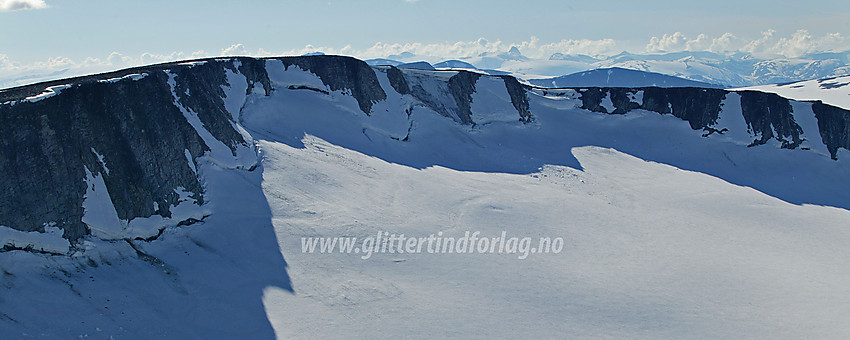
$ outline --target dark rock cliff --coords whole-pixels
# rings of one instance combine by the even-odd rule
[[[195,172],[197,158],[212,149],[209,142],[186,118],[195,114],[206,133],[229,148],[235,157],[239,148],[253,147],[236,128],[233,114],[224,107],[230,72],[243,75],[249,92],[262,88],[265,96],[275,91],[266,68],[266,60],[279,59],[285,67],[296,66],[317,75],[330,91],[343,91],[356,99],[361,110],[368,115],[374,104],[387,98],[373,68],[355,58],[332,56],[311,56],[261,59],[249,58],[208,59],[146,66],[115,72],[0,90],[0,180],[0,225],[23,231],[43,231],[46,225],[56,225],[64,230],[64,237],[73,241],[92,232],[82,220],[84,213],[82,205],[87,190],[86,170],[103,179],[119,219],[156,216],[171,217],[170,207],[177,205],[181,188],[190,193],[197,203],[204,203],[204,189]],[[576,88],[584,109],[615,114],[641,109],[672,115],[689,122],[692,129],[721,134],[715,127],[728,91],[714,88]],[[440,78],[433,71],[406,70],[390,67],[385,69],[391,87],[400,94],[413,96],[422,105],[464,124],[475,124],[472,102],[479,78],[489,76],[463,70]],[[801,146],[803,131],[797,123],[788,100],[779,96],[752,91],[741,91],[741,113],[755,139],[753,146],[775,139],[788,149]],[[817,119],[821,140],[835,159],[839,148],[850,149],[850,111],[815,102],[812,107]],[[512,105],[522,122],[534,121],[528,98],[528,87],[509,76],[497,76],[503,80]],[[36,101],[25,99],[43,93],[49,86],[69,85],[59,93]]]
[[[692,129],[705,131],[706,135],[726,132],[715,128],[723,103],[730,91],[715,89],[691,88],[666,88],[649,87],[645,88],[582,88],[572,89],[578,92],[582,104],[581,108],[596,112],[623,114],[636,109],[641,109],[674,116],[689,122]],[[805,139],[802,136],[804,132],[795,119],[792,105],[789,100],[778,95],[756,91],[734,91],[740,95],[741,113],[746,123],[748,131],[755,137],[750,146],[762,145],[773,139],[778,140],[783,148],[794,149],[800,146]],[[811,105],[818,121],[820,138],[810,142],[826,144],[834,160],[839,147],[850,148],[850,111],[818,102]],[[610,113],[603,105],[603,100],[607,95],[615,109]],[[632,100],[640,93],[642,100]],[[807,136],[815,135],[812,131]]]
[[[256,83],[260,83],[265,92],[265,95],[269,95],[273,89],[266,69],[264,60],[251,58],[235,58],[238,63],[239,63],[238,72],[245,76],[248,83],[248,88],[246,94],[250,94]]]
[[[182,106],[199,114],[198,116],[203,124],[215,138],[231,148],[231,151],[235,154],[237,144],[243,144],[247,143],[237,131],[232,128],[231,114],[226,110],[223,99],[226,95],[221,85],[227,84],[224,68],[237,72],[232,60],[221,61],[211,60],[196,66],[168,69],[175,77],[174,92]]]
[[[628,94],[637,92],[637,90],[622,88],[588,88],[584,89],[578,89],[582,103],[582,108],[595,112],[609,113],[614,114],[622,114],[634,109],[640,108],[640,105],[631,101]],[[602,104],[603,99],[610,94],[610,98],[615,109],[610,112]]]
[[[532,115],[530,111],[530,106],[528,100],[526,88],[515,78],[511,76],[499,76],[504,81],[506,88],[511,100],[512,104],[520,115],[520,120],[523,122],[528,122],[532,120]]]
[[[596,88],[578,89],[582,103],[582,108],[596,112],[623,114],[636,109],[642,109],[663,114],[670,114],[689,122],[692,129],[703,129],[716,123],[721,107],[721,103],[727,92],[723,90],[695,88],[665,88],[649,87],[647,88]],[[602,105],[602,101],[608,94],[615,109],[610,113]],[[640,92],[642,92],[642,103],[638,103],[632,99]]]
[[[779,140],[784,148],[794,149],[802,143],[800,136],[803,132],[801,127],[795,122],[792,109],[789,100],[775,94],[752,91],[740,91],[742,112],[750,130],[760,138],[753,141],[751,146],[764,144],[772,138]]]
[[[85,168],[103,179],[119,218],[126,221],[156,215],[171,217],[170,207],[178,204],[179,190],[189,191],[198,204],[204,203],[203,188],[195,171],[196,159],[211,148],[184,114],[196,115],[203,129],[231,150],[234,157],[238,147],[252,147],[235,128],[233,116],[225,107],[225,87],[229,86],[226,71],[241,74],[247,83],[247,93],[261,87],[267,96],[274,90],[266,68],[266,59],[245,58],[195,60],[146,66],[108,73],[47,82],[0,91],[0,152],[0,225],[23,231],[43,231],[46,225],[56,225],[64,231],[64,237],[73,241],[92,232],[82,220],[84,214],[83,203],[87,189]],[[349,57],[327,56],[277,58],[287,67],[294,65],[316,74],[331,91],[344,91],[354,97],[364,113],[369,114],[373,104],[386,98],[373,69],[362,61]],[[25,99],[44,93],[49,86],[69,85],[59,93],[37,101]]]
[[[373,69],[363,61],[350,57],[323,55],[318,56],[274,58],[281,60],[287,68],[292,65],[296,65],[302,69],[316,74],[332,91],[343,90],[350,90],[353,97],[357,100],[361,110],[368,115],[371,111],[372,105],[377,102],[386,99],[386,94],[380,85]]]
[[[42,231],[45,225],[56,225],[64,230],[64,237],[75,240],[91,232],[81,220],[84,212],[82,204],[86,190],[85,169],[103,178],[119,218],[124,220],[155,215],[171,217],[170,207],[178,204],[178,189],[187,190],[198,203],[203,203],[203,188],[185,155],[188,150],[193,162],[209,148],[175,102],[196,113],[208,132],[235,152],[237,144],[248,144],[233,127],[232,116],[224,107],[222,86],[227,84],[225,69],[242,73],[251,88],[257,81],[269,92],[271,88],[262,60],[239,58],[240,64],[237,70],[232,59],[161,64],[4,90],[0,96],[5,103],[0,108],[0,170],[4,175],[0,180],[0,225],[24,231]],[[32,102],[23,99],[43,92],[47,86],[71,85],[52,97]],[[140,79],[103,82],[130,74],[141,74]],[[169,83],[169,77],[173,77],[174,93]]]
[[[642,108],[652,111],[663,113],[669,113],[674,116],[689,122],[692,129],[696,130],[709,128],[717,122],[718,116],[721,109],[721,104],[726,95],[726,91],[714,89],[686,88],[648,88],[644,90]]]
[[[815,102],[812,107],[813,110],[816,115],[822,141],[827,147],[833,159],[837,159],[837,154],[839,147],[850,151],[850,111],[824,104],[820,102]]]
[[[82,202],[86,189],[84,168],[103,176],[120,219],[158,215],[169,216],[168,206],[176,204],[178,196],[173,190],[179,186],[201,198],[201,185],[186,160],[184,150],[188,150],[194,158],[209,150],[175,105],[171,91],[167,84],[168,76],[162,71],[145,70],[150,74],[141,80],[111,83],[85,82],[76,84],[59,95],[32,103],[28,102],[0,106],[0,145],[0,170],[4,175],[0,180],[0,224],[24,231],[40,230],[47,223],[55,223],[64,230],[64,237],[74,240],[90,232],[81,221],[83,213]],[[109,171],[108,175],[92,150],[102,155]],[[153,202],[158,202],[160,210],[155,212]]]
[[[458,114],[463,124],[473,124],[471,108],[472,95],[475,91],[475,85],[481,75],[480,74],[466,71],[460,71],[449,79],[448,84],[450,91],[456,102],[459,110]]]
[[[503,81],[512,104],[518,115],[518,120],[527,123],[533,120],[528,99],[527,87],[523,85],[514,77],[502,75],[498,76],[490,76],[464,70],[458,71],[434,71],[429,75],[428,71],[418,71],[404,70],[394,67],[387,67],[386,72],[389,81],[394,90],[400,94],[410,94],[423,105],[443,115],[454,119],[463,124],[477,124],[472,109],[473,96],[476,92],[476,85],[481,77],[494,77]],[[433,75],[443,72],[455,72],[447,81],[433,83],[428,86],[422,87],[422,77],[438,78]]]
[[[390,66],[387,70],[387,76],[390,83],[396,92],[403,95],[410,94],[411,92],[409,85],[406,80],[401,70],[394,66]]]

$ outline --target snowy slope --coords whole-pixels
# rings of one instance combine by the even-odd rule
[[[531,98],[538,125],[501,122],[470,131],[421,108],[411,114],[414,128],[408,142],[357,134],[357,121],[367,124],[370,118],[316,109],[332,117],[333,124],[299,120],[297,110],[281,114],[262,102],[276,99],[260,98],[246,117],[246,126],[281,126],[285,121],[300,128],[260,142],[265,155],[263,189],[269,199],[280,249],[289,263],[295,294],[267,288],[263,300],[271,323],[280,338],[331,337],[347,334],[400,337],[446,336],[451,337],[557,337],[561,336],[677,338],[842,336],[849,333],[842,320],[849,315],[845,243],[850,236],[845,226],[848,210],[812,205],[796,205],[703,173],[680,170],[687,167],[723,175],[776,171],[765,180],[776,183],[812,171],[825,178],[849,171],[844,163],[828,162],[825,155],[810,154],[806,162],[787,162],[785,150],[771,149],[755,153],[725,136],[707,143],[676,118],[636,112],[619,117],[571,109],[576,103],[540,97]],[[441,232],[459,237],[467,230],[497,237],[503,230],[512,235],[565,237],[568,249],[560,254],[538,254],[521,261],[513,254],[377,254],[365,261],[357,254],[302,254],[301,237],[371,236],[380,231],[420,237]],[[816,188],[817,194],[848,198],[825,183]],[[793,186],[802,191],[814,182]]]
[[[536,89],[525,94],[534,119],[522,119],[506,79],[484,75],[473,77],[468,104],[471,124],[459,124],[457,93],[470,88],[448,84],[458,72],[403,70],[407,93],[389,68],[371,68],[385,97],[372,103],[366,112],[351,88],[338,88],[305,67],[270,58],[262,61],[271,92],[258,83],[248,86],[246,75],[227,69],[222,101],[239,134],[259,147],[227,152],[217,145],[189,164],[203,182],[205,202],[199,209],[210,213],[199,223],[165,229],[155,241],[86,237],[70,256],[54,256],[23,250],[0,252],[0,338],[16,337],[325,338],[358,335],[407,338],[438,337],[748,338],[840,338],[850,336],[850,275],[847,220],[850,216],[850,190],[838,180],[850,174],[850,155],[843,148],[836,162],[813,137],[806,148],[784,149],[775,139],[755,148],[738,92],[726,95],[714,127],[727,132],[707,134],[676,116],[638,109],[615,115],[584,110],[576,89],[555,93]],[[563,252],[520,257],[515,254],[377,254],[365,260],[358,254],[311,254],[302,252],[301,237],[367,237],[381,231],[418,237],[434,234],[461,237],[466,230],[487,236],[560,237],[566,241]],[[794,117],[804,136],[817,133],[817,122],[809,103],[792,102]],[[103,203],[102,174],[86,173],[92,199]],[[1,239],[55,246],[55,241],[5,231]],[[628,99],[644,105],[644,90],[635,90]],[[190,125],[197,114],[182,106],[181,115]],[[262,162],[253,168],[249,151],[261,153]],[[202,135],[205,125],[191,124]],[[606,106],[614,106],[608,89]]]
[[[749,89],[778,94],[784,97],[802,101],[821,101],[824,103],[850,110],[850,76],[843,76],[798,82],[773,85],[765,85],[740,88],[734,90],[745,90]]]
[[[843,287],[850,279],[843,250],[850,233],[843,226],[848,210],[812,205],[796,205],[729,182],[735,181],[775,193],[785,199],[829,197],[848,203],[848,196],[821,179],[848,172],[845,162],[829,162],[825,154],[794,152],[808,160],[789,163],[787,150],[768,149],[753,153],[731,134],[706,141],[679,119],[638,112],[616,117],[574,109],[574,101],[534,96],[531,104],[538,123],[530,126],[513,121],[501,121],[470,130],[419,106],[410,115],[413,129],[407,142],[357,131],[373,123],[371,118],[322,105],[311,107],[328,120],[303,120],[303,110],[277,111],[274,96],[253,101],[244,119],[248,129],[261,127],[265,166],[263,188],[269,201],[281,250],[288,261],[295,294],[267,288],[263,300],[271,323],[280,338],[331,337],[347,334],[402,337],[441,336],[474,337],[514,336],[555,337],[566,334],[590,337],[757,337],[842,336],[849,331],[841,320],[850,313],[843,305],[850,297]],[[502,231],[521,236],[562,236],[568,241],[565,253],[532,255],[523,261],[509,254],[378,254],[365,261],[357,254],[302,254],[301,237],[367,237],[380,231],[419,236],[440,233],[461,237],[466,230],[497,237]],[[800,181],[783,190],[776,186],[793,177]],[[725,177],[728,181],[679,168],[695,169]],[[286,97],[293,107],[308,107],[300,99]],[[773,171],[761,178],[743,174],[762,173]],[[800,172],[820,175],[801,179]]]
[[[273,142],[264,142],[268,164],[263,190],[271,197],[278,240],[290,266],[295,295],[278,289],[266,289],[263,299],[270,320],[279,338],[333,337],[348,334],[400,337],[559,337],[565,335],[584,337],[710,338],[725,337],[840,337],[848,335],[844,320],[848,315],[850,273],[846,269],[847,211],[815,206],[795,206],[712,177],[642,160],[607,148],[582,147],[571,150],[585,170],[552,165],[530,175],[457,171],[441,167],[417,169],[389,163],[308,137],[305,150]],[[380,230],[420,237],[439,232],[460,238],[467,229],[495,238],[505,229],[510,235],[565,237],[567,246],[563,253],[533,255],[522,261],[512,254],[378,254],[365,261],[357,254],[301,254],[300,237],[369,236]]]

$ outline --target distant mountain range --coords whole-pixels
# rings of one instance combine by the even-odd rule
[[[500,52],[487,52],[471,56],[440,57],[404,52],[380,58],[364,60],[371,66],[393,66],[409,68],[427,67],[423,61],[437,69],[454,69],[479,70],[492,75],[510,75],[523,79],[538,79],[564,76],[591,70],[615,68],[635,70],[656,73],[708,84],[715,84],[728,88],[786,83],[850,75],[850,51],[813,53],[793,58],[784,56],[766,57],[739,52],[721,53],[702,51],[677,52],[653,54],[639,54],[624,52],[612,56],[554,53],[544,58],[534,58],[524,55],[519,47],[513,46],[509,50]],[[108,65],[85,65],[77,67],[54,69],[49,68],[0,72],[0,89],[57,79],[113,71]],[[305,55],[322,55],[322,51]]]
[[[517,47],[513,47],[506,53],[484,53],[478,56],[459,58],[447,61],[432,57],[406,53],[390,56],[384,59],[372,59],[366,61],[373,65],[398,65],[410,62],[429,61],[437,68],[477,68],[493,74],[492,70],[499,71],[502,75],[508,73],[524,79],[537,79],[549,77],[557,77],[597,69],[628,69],[655,73],[682,78],[705,84],[715,84],[725,87],[739,87],[794,82],[840,76],[850,75],[850,51],[815,53],[793,58],[780,57],[768,58],[760,58],[748,53],[678,52],[658,54],[636,54],[625,52],[612,56],[595,56],[554,53],[547,59],[535,59],[524,56]]]
[[[640,71],[616,67],[610,68],[591,70],[553,78],[539,79],[528,80],[531,84],[546,87],[553,87],[557,88],[570,87],[638,87],[645,86],[668,87],[691,87],[714,88],[721,88],[724,86],[708,83],[695,81],[673,76],[657,73]]]

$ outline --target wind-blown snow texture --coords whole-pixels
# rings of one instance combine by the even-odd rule
[[[850,334],[844,321],[850,314],[848,257],[850,192],[841,180],[850,173],[846,160],[850,122],[847,110],[819,102],[803,102],[750,88],[738,91],[697,88],[540,88],[524,85],[512,77],[473,72],[375,66],[347,57],[314,56],[266,59],[229,58],[165,64],[0,91],[0,172],[0,233],[2,281],[0,303],[0,336],[69,336],[272,337],[338,336],[349,334],[418,337],[432,334],[435,327],[467,336],[527,335],[549,337],[568,334],[592,337],[842,337]],[[563,254],[541,254],[524,261],[501,255],[382,255],[366,262],[347,254],[300,254],[301,236],[368,236],[380,230],[419,236],[477,230],[495,237],[503,230],[519,236],[564,237],[568,242]]]

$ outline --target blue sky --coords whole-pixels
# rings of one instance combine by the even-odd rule
[[[406,50],[437,56],[456,57],[492,50],[505,50],[515,44],[528,56],[544,58],[556,51],[564,53],[613,54],[625,50],[636,53],[685,50],[745,50],[750,52],[792,55],[821,50],[850,50],[850,2],[836,0],[784,2],[780,1],[740,1],[718,0],[699,2],[658,0],[593,2],[564,0],[528,1],[369,0],[349,1],[231,1],[15,0],[0,0],[0,70],[46,67],[55,64],[105,63],[119,65],[189,57],[231,54],[265,55],[294,54],[318,50],[367,58],[380,57]]]

